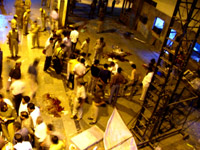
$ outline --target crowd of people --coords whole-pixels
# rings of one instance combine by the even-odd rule
[[[142,81],[143,85],[142,94],[140,100],[143,101],[147,90],[153,76],[154,64],[150,63],[147,67],[148,71],[146,77],[142,80],[141,75],[136,66],[136,64],[131,64],[132,69],[130,75],[124,75],[123,69],[118,65],[117,61],[113,60],[109,63],[101,64],[102,58],[106,44],[103,37],[97,38],[93,48],[90,47],[90,37],[86,37],[82,43],[79,41],[79,29],[75,26],[69,26],[66,28],[59,27],[58,19],[59,21],[58,9],[54,9],[51,13],[49,17],[51,20],[51,33],[45,44],[43,51],[46,57],[44,64],[43,71],[47,73],[54,71],[58,75],[66,72],[65,80],[67,80],[67,87],[72,90],[75,95],[72,108],[71,119],[81,120],[83,115],[83,110],[84,104],[88,97],[92,98],[91,114],[88,119],[91,120],[90,125],[93,125],[97,123],[99,116],[99,108],[107,104],[115,107],[119,96],[127,96],[131,99]],[[38,87],[38,68],[39,60],[35,59],[33,63],[29,67],[27,71],[30,79],[31,93],[30,95],[24,95],[25,84],[21,79],[21,62],[17,60],[14,68],[9,69],[9,75],[6,90],[12,94],[13,98],[12,102],[1,94],[0,95],[0,117],[3,136],[0,136],[0,148],[13,147],[17,150],[21,150],[23,146],[31,150],[33,146],[39,149],[61,150],[66,147],[65,138],[59,133],[54,130],[54,126],[51,124],[46,124],[41,115],[40,110],[31,100],[35,97]],[[16,13],[11,21],[11,29],[8,35],[8,42],[11,54],[11,58],[18,58],[18,52],[19,34],[18,30],[23,30],[24,37],[31,32],[32,44],[32,49],[40,47],[38,32],[46,31],[46,22],[47,16],[43,7],[38,10],[41,14],[41,27],[37,22],[30,19],[30,13],[31,1],[21,1],[20,7],[23,9],[19,11],[16,7]],[[89,83],[84,79],[87,74],[90,79]],[[80,43],[80,49],[77,49],[77,43]],[[41,5],[46,4],[46,1],[42,1]],[[104,16],[100,15],[100,22]],[[92,58],[91,52],[94,52],[94,57]],[[99,9],[100,12],[105,11],[100,8]],[[68,66],[65,69],[64,65]]]

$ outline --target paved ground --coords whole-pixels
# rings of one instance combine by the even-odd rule
[[[53,123],[58,131],[62,132],[67,138],[69,144],[70,142],[70,138],[79,133],[91,127],[87,119],[90,115],[90,109],[91,103],[89,95],[89,103],[84,104],[84,113],[83,118],[80,122],[70,119],[70,101],[72,98],[72,91],[65,87],[65,78],[60,75],[56,75],[54,72],[48,73],[43,72],[43,68],[45,57],[42,53],[42,48],[38,49],[31,49],[30,35],[26,36],[20,34],[19,53],[22,64],[22,77],[27,84],[26,94],[30,94],[29,79],[28,81],[27,72],[28,66],[33,62],[34,58],[40,58],[39,71],[39,88],[36,97],[32,101],[41,108],[42,114],[46,123]],[[105,22],[104,33],[100,34],[96,34],[97,24],[97,19],[88,20],[87,15],[88,11],[82,11],[82,8],[88,8],[88,6],[82,5],[78,5],[74,15],[69,17],[69,22],[87,21],[86,28],[80,32],[80,40],[81,42],[90,36],[91,40],[90,49],[92,54],[91,59],[93,56],[92,47],[94,46],[96,39],[100,38],[101,36],[105,38],[106,44],[105,52],[111,51],[113,45],[117,45],[127,52],[129,52],[133,55],[128,56],[127,59],[135,63],[143,76],[145,72],[141,64],[148,63],[151,58],[157,58],[159,54],[155,51],[152,51],[152,47],[139,41],[134,39],[135,38],[145,41],[143,37],[139,33],[132,31],[122,24],[118,22],[117,16],[119,11],[116,10],[116,14],[113,16],[108,15]],[[10,54],[6,40],[6,36],[10,28],[8,22],[14,14],[14,0],[6,1],[5,7],[1,7],[1,13],[5,14],[5,16],[0,15],[0,32],[1,30],[0,39],[0,45],[4,53],[4,66],[1,92],[4,93],[5,97],[11,98],[10,93],[6,93],[7,73],[7,60]],[[155,144],[167,150],[170,149],[181,150],[200,149],[200,144],[198,132],[199,130],[198,122],[194,121],[199,119],[199,113],[195,111],[195,115],[188,124],[190,130],[186,130],[193,136],[187,141],[183,141],[181,134]],[[124,121],[127,125],[130,128],[133,121],[141,107],[141,102],[139,102],[140,90],[132,99],[132,102],[123,97],[118,98],[117,108]],[[62,102],[61,104],[64,108],[64,110],[60,117],[55,117],[47,112],[47,104],[44,98],[45,93],[49,93],[53,96],[58,98]],[[111,106],[107,105],[106,107],[101,107],[100,112],[100,116],[97,125],[104,131],[106,127],[106,124],[113,109]],[[31,13],[31,17],[33,20],[38,19],[39,15],[40,0],[35,0],[32,2]],[[131,68],[130,63],[126,61],[127,62],[118,62],[119,66],[121,66],[126,74],[130,74]],[[48,31],[40,33],[40,46],[43,47],[49,35]],[[135,34],[130,39],[126,39],[123,34],[130,31]],[[103,143],[98,143],[98,149],[103,149]],[[109,61],[105,58],[101,62],[102,64]],[[85,80],[89,81],[89,73],[85,78]],[[78,44],[76,48],[80,49],[80,44]],[[145,150],[150,148],[144,147]],[[10,61],[14,63],[14,59]],[[44,9],[48,12],[47,8]]]

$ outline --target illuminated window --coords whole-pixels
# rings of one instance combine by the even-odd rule
[[[152,29],[155,33],[160,34],[161,33],[164,26],[165,21],[158,17],[156,17],[154,21],[154,23]]]

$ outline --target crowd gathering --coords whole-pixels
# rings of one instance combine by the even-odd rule
[[[38,20],[33,21],[30,19],[31,5],[31,0],[19,1],[17,0],[15,4],[16,9],[16,13],[11,21],[11,29],[8,35],[8,43],[12,60],[19,57],[18,52],[19,34],[18,30],[21,30],[24,36],[31,34],[32,44],[31,49],[40,48],[40,40],[38,35],[39,33],[47,30],[46,21],[49,19],[51,23],[51,33],[45,44],[43,51],[43,54],[46,56],[44,64],[43,71],[47,73],[53,70],[58,75],[67,72],[65,76],[67,87],[72,90],[76,96],[73,100],[73,106],[71,114],[71,119],[81,120],[83,113],[83,107],[88,96],[92,97],[91,116],[87,119],[91,120],[90,125],[93,125],[97,123],[99,115],[99,108],[107,104],[115,107],[119,96],[125,96],[131,99],[141,85],[142,81],[142,92],[140,100],[143,101],[152,78],[155,65],[155,59],[145,66],[148,70],[143,80],[140,73],[137,68],[136,64],[131,64],[131,75],[124,75],[123,70],[114,59],[110,63],[100,64],[106,45],[103,37],[97,38],[94,47],[90,48],[90,37],[86,37],[84,41],[81,44],[79,51],[76,46],[79,41],[79,28],[73,25],[66,28],[59,28],[59,18],[58,9],[54,9],[48,17],[43,7],[38,10],[41,14],[41,25],[36,21]],[[40,62],[39,59],[35,59],[33,63],[29,67],[27,71],[30,77],[30,85],[32,91],[30,95],[24,95],[25,84],[21,79],[21,62],[16,60],[14,68],[10,68],[6,91],[12,93],[13,98],[12,101],[4,97],[3,94],[0,94],[0,118],[2,134],[0,137],[0,149],[5,149],[9,148],[19,150],[31,150],[34,146],[37,149],[63,150],[66,146],[65,138],[59,133],[55,131],[53,124],[46,124],[41,115],[40,108],[30,101],[36,96],[38,85],[38,71],[37,67]],[[85,74],[90,76],[90,80],[88,83],[84,78]],[[93,17],[94,10],[90,10],[89,17]],[[47,5],[46,1],[42,0],[41,5]],[[100,21],[102,21],[104,16],[100,14]],[[94,0],[92,4],[96,7],[96,1]],[[91,51],[94,51],[94,57],[92,58]],[[2,52],[0,49],[0,57],[2,57]],[[100,13],[102,13],[101,6],[100,9]],[[99,32],[101,32],[101,26]],[[67,66],[65,71],[65,65]]]

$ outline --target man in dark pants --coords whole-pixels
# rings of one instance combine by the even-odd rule
[[[54,46],[53,42],[53,38],[50,38],[48,43],[47,44],[44,49],[46,57],[45,63],[44,66],[44,71],[48,71],[46,70],[50,67],[51,63],[52,56],[53,52],[53,46]]]

